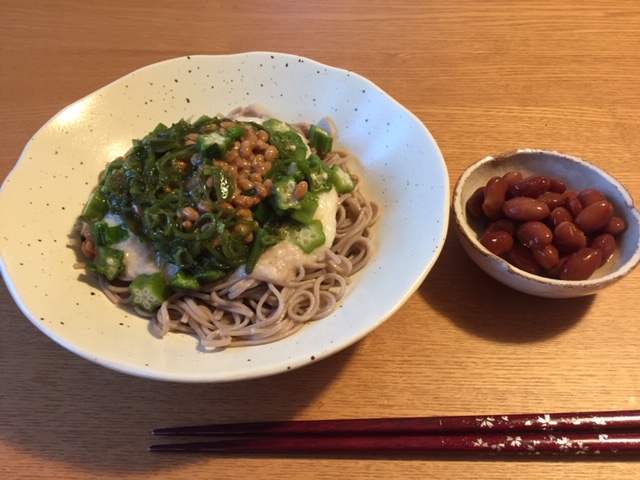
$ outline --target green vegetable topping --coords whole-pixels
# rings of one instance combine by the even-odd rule
[[[311,253],[316,248],[323,245],[326,241],[326,237],[324,233],[323,226],[320,220],[314,220],[307,225],[297,224],[292,225],[285,231],[287,238],[297,245],[306,254]]]
[[[216,199],[221,202],[226,202],[232,199],[235,192],[234,180],[233,176],[226,172],[219,166],[206,167],[203,171],[204,175],[211,175],[214,183],[214,188],[216,195]]]
[[[188,275],[182,271],[178,271],[174,278],[171,280],[170,285],[177,288],[181,289],[192,290],[198,290],[200,287],[200,283],[196,277]]]
[[[304,173],[309,185],[309,190],[316,193],[329,191],[333,187],[332,178],[332,171],[316,154],[311,154],[302,167]]]
[[[150,275],[146,274],[140,275],[133,280],[129,286],[129,290],[131,294],[131,304],[138,307],[143,310],[151,312],[157,310],[162,304],[171,294],[171,289],[165,280],[163,274],[158,272]]]
[[[252,249],[247,260],[245,267],[246,272],[250,274],[253,270],[259,258],[269,246],[276,244],[280,239],[278,236],[268,233],[264,228],[258,228],[256,232],[256,237],[252,247]]]
[[[86,265],[87,268],[96,272],[102,275],[110,281],[118,277],[119,274],[124,271],[124,252],[107,246],[97,247],[96,257],[94,261]]]
[[[324,130],[316,125],[311,125],[309,132],[309,145],[317,151],[321,155],[327,154],[332,151],[333,140],[329,133]]]
[[[331,169],[332,176],[331,177],[332,182],[335,187],[338,194],[347,193],[353,191],[355,187],[355,183],[353,178],[350,173],[345,170],[338,165],[334,165]]]
[[[243,126],[238,125],[240,126],[231,126],[226,129],[226,131],[225,136],[233,140],[236,140],[243,136],[246,132],[246,128]]]
[[[199,135],[197,142],[197,148],[203,159],[208,160],[223,158],[231,145],[233,139],[215,132]]]
[[[307,225],[311,223],[319,204],[319,198],[314,192],[307,192],[297,204],[299,208],[291,212],[291,218],[299,222]]]
[[[105,221],[98,221],[93,226],[92,235],[93,241],[96,246],[110,245],[115,244],[127,239],[129,236],[128,230],[123,225],[109,226]]]
[[[263,126],[270,136],[270,143],[276,147],[283,159],[304,159],[307,154],[307,149],[305,144],[298,133],[290,126],[284,122],[273,118],[264,122]]]
[[[296,180],[292,176],[287,176],[274,183],[272,189],[272,202],[275,207],[280,210],[300,209],[299,201],[295,197],[294,193],[297,186]]]
[[[84,220],[89,221],[97,221],[102,219],[107,214],[109,207],[105,197],[99,188],[92,193],[81,215]]]
[[[197,280],[203,283],[208,283],[216,281],[221,279],[225,277],[227,273],[223,270],[217,269],[205,269],[207,270],[196,271],[194,275]]]

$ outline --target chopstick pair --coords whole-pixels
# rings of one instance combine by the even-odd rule
[[[219,437],[215,440],[180,443],[151,444],[148,451],[210,452],[238,454],[391,454],[414,455],[453,454],[469,455],[484,454],[502,455],[517,454],[544,455],[605,455],[640,454],[640,410],[625,411],[473,416],[418,417],[235,423],[180,427],[158,428],[151,431],[152,435],[174,436]]]

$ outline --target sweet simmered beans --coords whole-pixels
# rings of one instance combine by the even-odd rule
[[[524,176],[521,172],[514,171],[489,179],[485,186],[478,188],[467,201],[467,211],[474,217],[483,221],[484,229],[479,238],[480,243],[492,253],[502,257],[516,267],[533,274],[566,280],[584,280],[590,278],[595,270],[609,260],[615,249],[617,236],[621,235],[627,227],[623,218],[615,216],[613,206],[601,191],[591,188],[584,189],[579,192],[568,189],[566,183],[561,179],[538,175]]]

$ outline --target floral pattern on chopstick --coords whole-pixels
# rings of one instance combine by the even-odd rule
[[[596,417],[592,419],[586,418],[568,417],[564,416],[555,418],[548,414],[542,414],[536,419],[526,418],[528,419],[519,419],[520,415],[508,416],[488,416],[476,418],[477,426],[481,429],[485,428],[492,429],[497,426],[516,429],[518,425],[529,427],[535,427],[538,429],[548,429],[552,430],[558,427],[572,425],[576,426],[580,425],[596,429],[607,425],[607,419]]]
[[[490,454],[509,453],[516,453],[534,455],[548,454],[557,455],[569,454],[582,455],[588,454],[597,455],[604,453],[618,453],[620,448],[629,447],[637,444],[639,440],[630,440],[626,438],[619,438],[606,434],[579,434],[575,436],[546,434],[547,435],[529,435],[525,437],[518,435],[513,436],[493,435],[481,437],[462,436],[458,438],[452,437],[448,440],[449,444],[444,446],[444,450],[457,450],[464,449],[464,442],[469,441],[468,445],[474,449]]]
[[[452,437],[447,438],[450,443],[444,447],[445,451],[450,449],[459,451],[466,446],[472,450],[493,454],[516,453],[534,455],[548,454],[555,455],[565,455],[569,454],[580,455],[597,455],[605,453],[613,454],[639,446],[640,438],[620,433],[605,433],[601,430],[609,424],[607,418],[596,416],[590,418],[561,415],[540,414],[535,417],[518,415],[506,416],[489,416],[475,417],[475,426],[478,431],[486,431],[486,434]]]

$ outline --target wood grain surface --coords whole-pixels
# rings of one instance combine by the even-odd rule
[[[640,459],[588,461],[583,460],[394,458],[262,457],[153,454],[146,452],[152,427],[204,422],[571,411],[640,408],[640,269],[612,288],[591,297],[571,300],[546,300],[521,294],[496,283],[473,265],[451,233],[439,259],[421,287],[391,319],[357,344],[329,358],[296,371],[264,379],[227,384],[191,385],[156,382],[116,373],[83,360],[46,338],[23,316],[3,281],[0,286],[0,479],[208,479],[213,478],[348,479],[514,479],[634,479],[640,477]],[[224,54],[259,50],[299,54],[367,77],[419,117],[435,137],[447,163],[452,186],[467,165],[486,155],[520,147],[552,148],[588,158],[616,176],[637,200],[640,196],[640,3],[633,0],[523,1],[346,0],[341,2],[245,1],[65,1],[0,0],[0,181],[8,175],[30,137],[60,109],[133,70],[158,61],[190,54]]]

